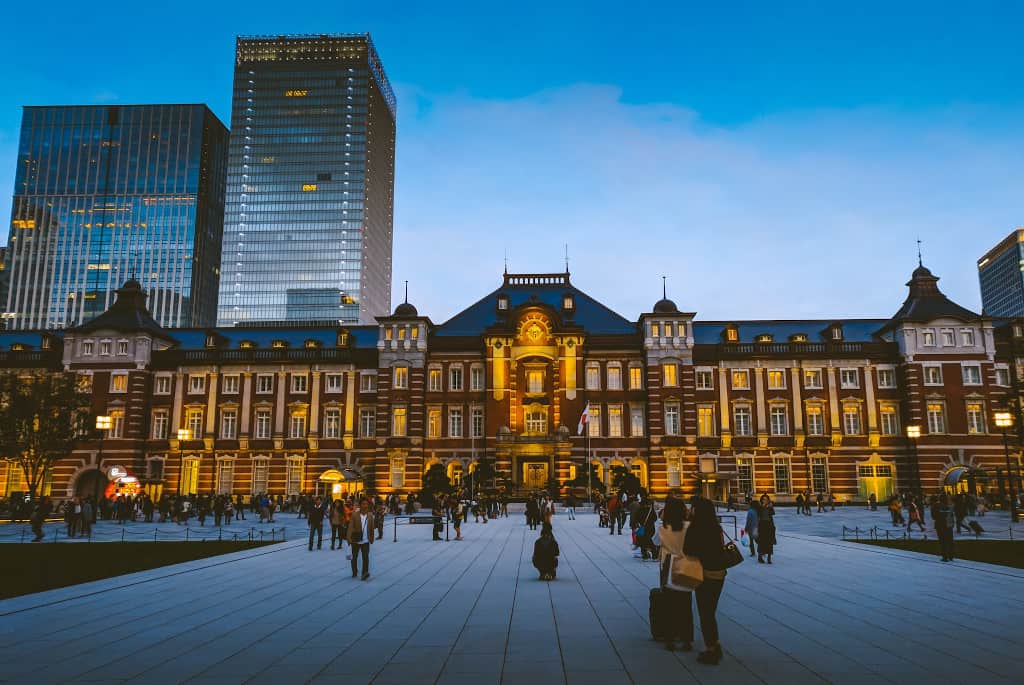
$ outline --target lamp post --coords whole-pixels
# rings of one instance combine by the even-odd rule
[[[177,429],[177,437],[179,448],[179,476],[177,484],[177,495],[181,497],[181,484],[184,473],[183,468],[183,444],[184,442],[192,439],[192,433],[191,429],[185,428]]]
[[[996,426],[1000,428],[1002,432],[1007,473],[1008,491],[1011,508],[1011,523],[1015,523],[1017,519],[1018,515],[1016,496],[1014,490],[1013,473],[1010,467],[1010,463],[1007,434],[1007,429],[1013,425],[1013,417],[1011,412],[1007,411],[1003,411],[994,413],[994,419]]]
[[[917,441],[920,437],[922,428],[918,425],[908,425],[906,428],[906,434],[911,443],[912,455],[914,464],[915,482],[915,492],[920,499],[923,494],[921,490],[921,481],[918,452],[917,447]]]
[[[103,441],[112,425],[112,417],[109,415],[97,415],[95,421],[95,426],[99,433],[99,446],[97,458],[97,474],[95,480],[93,510],[93,523],[97,520],[99,513],[99,490],[100,486],[99,479],[102,472],[101,464],[102,460]]]

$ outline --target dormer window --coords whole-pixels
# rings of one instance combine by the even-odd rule
[[[807,334],[799,333],[790,336],[788,340],[792,343],[807,343],[809,339]]]
[[[288,347],[287,342],[283,340],[274,340],[272,343],[272,348],[277,349],[283,349]]]
[[[772,343],[774,340],[773,334],[765,333],[763,334],[759,334],[756,338],[756,343]]]
[[[99,354],[102,356],[109,356],[111,353],[111,341],[107,340],[100,341]]]
[[[23,343],[13,343],[10,349],[13,351],[24,351],[28,349],[28,346]]]
[[[942,339],[942,343],[944,347],[952,347],[956,345],[955,340],[954,331],[951,329],[944,329],[941,331]]]
[[[933,329],[926,329],[921,332],[922,347],[923,346],[931,347],[935,346],[935,333]]]
[[[508,311],[509,307],[509,298],[505,295],[499,295],[497,301],[497,306],[498,310],[503,312]]]
[[[94,340],[84,340],[81,344],[81,355],[86,356],[92,356],[94,353]]]
[[[336,346],[341,347],[347,347],[349,344],[349,333],[346,331],[338,332],[336,340]]]
[[[303,342],[306,349],[315,349],[320,347],[320,342],[314,339],[308,339]]]
[[[567,294],[563,296],[562,306],[565,311],[572,311],[574,308],[574,299],[571,294]]]
[[[217,340],[215,335],[210,334],[206,336],[205,345],[208,348],[215,348],[217,345]]]
[[[1024,325],[1015,324],[1012,329],[1013,337],[1018,338],[1024,337]]]
[[[833,325],[830,329],[830,336],[833,341],[843,341],[843,330],[841,325]]]
[[[390,327],[384,327],[384,340],[388,341],[392,340],[393,334],[393,329]]]
[[[248,340],[242,340],[239,344],[240,349],[251,349],[255,347],[255,342]]]
[[[725,338],[727,342],[731,343],[735,343],[739,341],[738,329],[734,326],[730,326],[725,329]]]

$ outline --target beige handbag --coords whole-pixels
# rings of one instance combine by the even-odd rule
[[[664,580],[663,586],[668,589],[689,592],[695,589],[702,584],[704,577],[702,564],[699,559],[685,555],[667,555],[663,563],[662,576]]]

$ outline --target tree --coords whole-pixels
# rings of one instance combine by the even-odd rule
[[[0,455],[20,467],[30,496],[34,498],[55,462],[68,456],[79,438],[90,434],[89,395],[78,392],[76,375],[69,373],[40,373],[28,375],[15,372],[0,373]]]
[[[586,489],[589,486],[594,492],[604,492],[604,485],[600,478],[599,467],[597,464],[592,462],[590,466],[589,480],[586,469],[577,469],[577,473],[576,477],[566,482],[565,485],[575,488],[582,488]]]
[[[640,481],[626,466],[616,465],[611,467],[612,477],[612,488],[616,491],[625,491],[633,496],[640,490],[641,486]]]
[[[441,464],[432,464],[424,475],[423,480],[423,487],[421,495],[421,503],[425,506],[432,506],[436,495],[439,494],[447,494],[451,492],[452,486],[447,474],[445,466]]]
[[[495,462],[494,457],[484,457],[478,458],[476,467],[471,476],[473,486],[475,490],[479,490],[494,487],[496,476]]]

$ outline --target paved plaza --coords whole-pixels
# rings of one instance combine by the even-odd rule
[[[429,526],[400,527],[398,544],[387,537],[373,546],[370,581],[352,580],[345,551],[308,552],[298,540],[0,602],[0,680],[21,683],[87,682],[192,683],[272,682],[415,683],[628,683],[863,682],[868,677],[893,682],[931,677],[940,682],[1015,683],[1024,678],[1024,643],[1019,618],[1024,610],[1024,571],[968,562],[940,563],[938,559],[782,531],[773,566],[747,562],[729,572],[719,614],[726,657],[718,667],[698,665],[694,653],[669,652],[648,638],[648,589],[656,583],[657,565],[633,559],[627,536],[609,536],[589,514],[575,521],[559,516],[554,525],[562,553],[557,582],[539,582],[529,561],[534,537],[520,517],[464,526],[464,542],[431,542]]]

